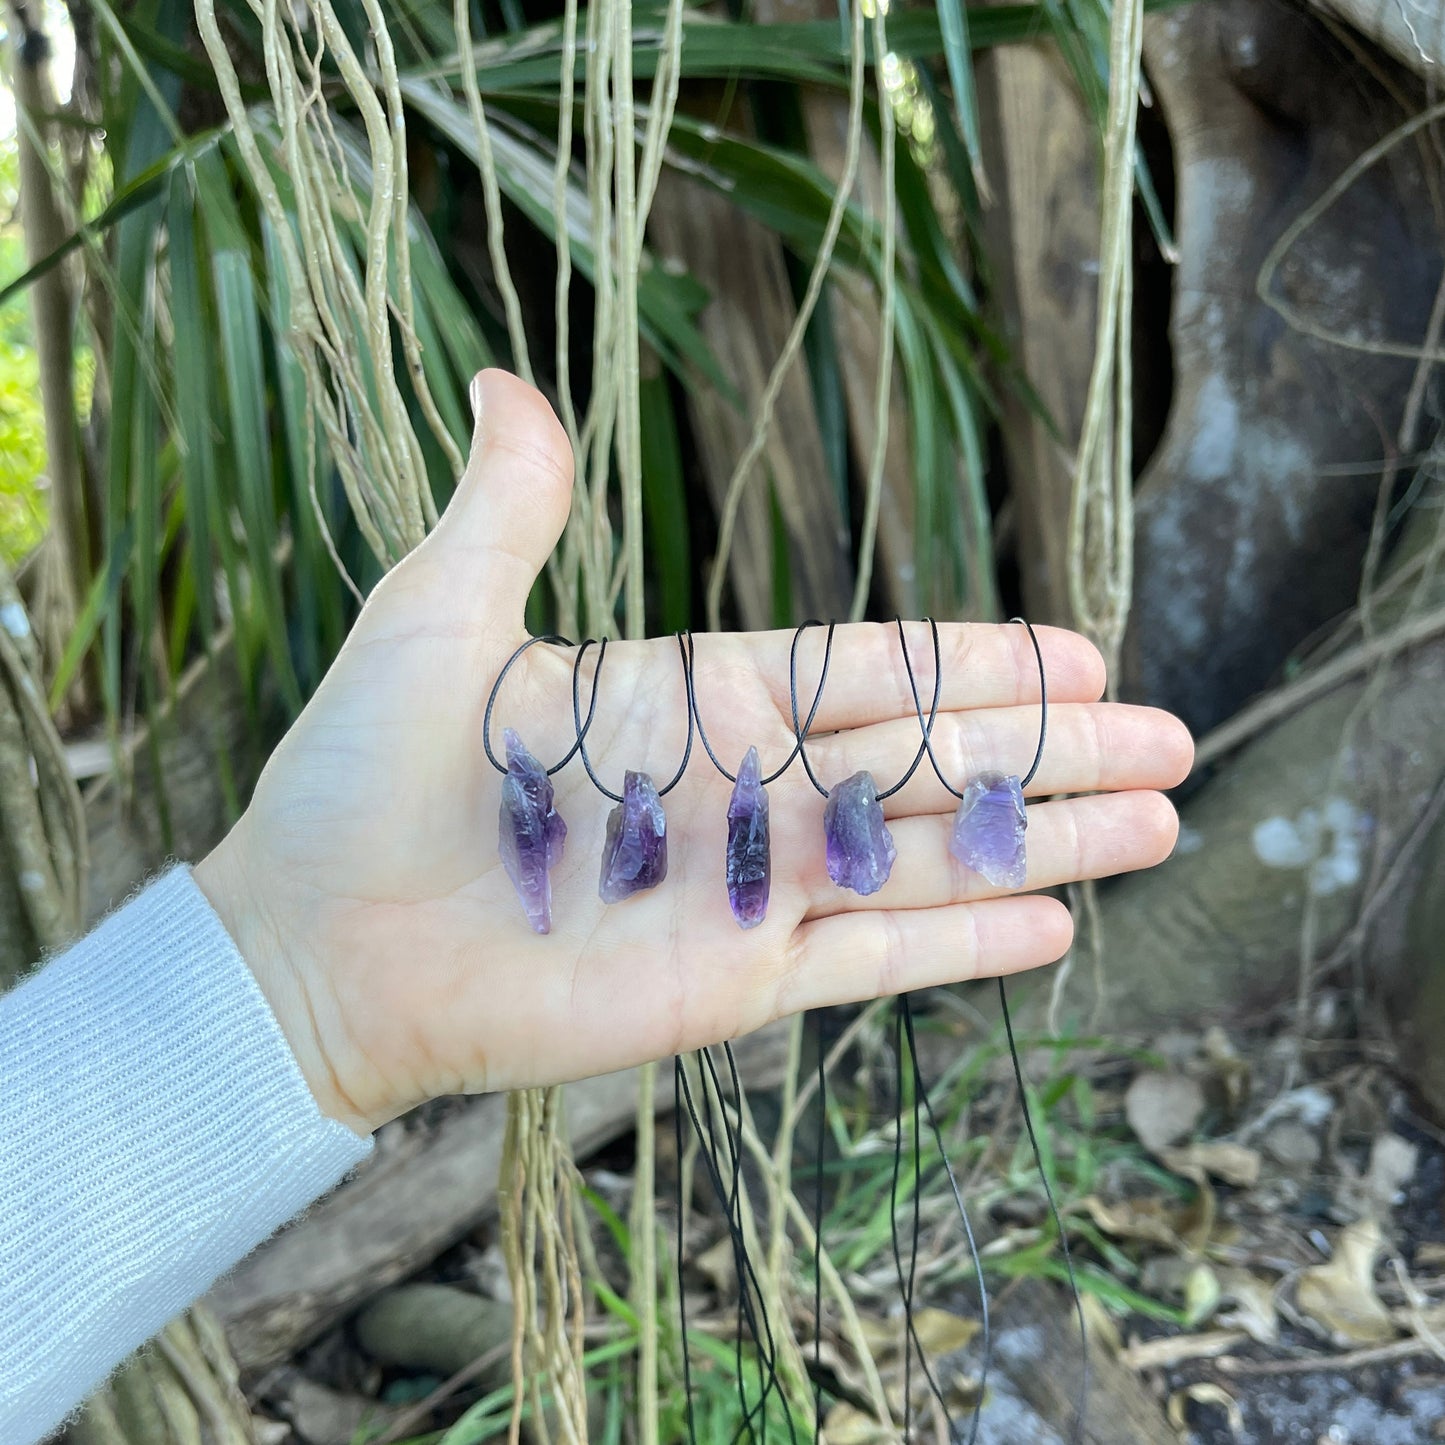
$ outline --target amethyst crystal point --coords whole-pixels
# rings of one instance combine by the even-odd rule
[[[827,868],[833,883],[865,895],[877,892],[888,880],[896,854],[896,848],[885,822],[874,779],[868,771],[860,771],[834,787],[828,795],[824,816]]]
[[[625,775],[623,797],[609,815],[603,852],[599,893],[605,903],[616,903],[662,882],[667,874],[666,815],[650,775],[628,770]]]
[[[967,783],[955,817],[949,850],[965,866],[982,875],[991,885],[1013,889],[1026,885],[1025,833],[1027,820],[1020,778],[985,772]]]
[[[554,788],[547,774],[513,730],[507,729],[504,734],[507,756],[507,772],[503,782],[500,821],[500,853],[503,865],[521,900],[532,927],[539,935],[551,932],[551,895],[550,870],[562,857],[567,828],[554,806]]]
[[[761,783],[759,757],[755,747],[750,747],[739,768],[728,809],[728,834],[726,858],[726,878],[730,907],[740,927],[750,929],[762,922],[766,914],[771,880],[769,799]]]

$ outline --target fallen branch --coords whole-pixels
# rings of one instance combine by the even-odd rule
[[[1272,725],[1346,682],[1384,658],[1426,642],[1445,631],[1445,607],[1441,607],[1404,622],[1373,640],[1357,645],[1320,668],[1266,694],[1200,740],[1195,753],[1195,772],[1209,765]]]
[[[1221,1356],[1217,1362],[1219,1368],[1229,1374],[1240,1376],[1269,1376],[1325,1370],[1346,1371],[1378,1364],[1395,1362],[1434,1352],[1429,1345],[1418,1339],[1407,1339],[1395,1343],[1361,1349],[1341,1354],[1309,1356],[1278,1360],[1254,1361],[1231,1356]]]

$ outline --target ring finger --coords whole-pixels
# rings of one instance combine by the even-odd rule
[[[1177,836],[1177,814],[1167,799],[1156,791],[1134,791],[1040,803],[1028,809],[1026,891],[1048,888],[1083,879],[1100,878],[1151,867],[1168,858]],[[952,817],[935,815],[898,819],[890,827],[898,853],[889,882],[877,893],[865,896],[833,885],[820,856],[809,861],[803,880],[809,897],[806,919],[871,909],[925,909],[1004,896],[1017,891],[992,885],[979,874],[959,863],[948,850]]]

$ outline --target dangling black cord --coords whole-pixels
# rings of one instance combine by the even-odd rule
[[[724,1206],[729,1238],[733,1248],[735,1272],[738,1288],[738,1306],[735,1330],[735,1373],[738,1384],[740,1405],[744,1412],[743,1424],[752,1436],[751,1420],[761,1410],[762,1435],[765,1440],[767,1390],[764,1385],[764,1373],[775,1357],[770,1331],[765,1351],[757,1312],[761,1305],[761,1293],[755,1308],[748,1290],[757,1281],[741,1225],[741,1184],[740,1159],[727,1118],[720,1082],[709,1049],[696,1052],[700,1068],[711,1080],[721,1114],[727,1161],[731,1170],[731,1183],[726,1189],[721,1187],[722,1167],[718,1162],[716,1169],[719,1184],[718,1199]],[[759,1359],[760,1398],[751,1409],[747,1408],[743,1358],[743,1332],[745,1320]],[[703,1079],[703,1108],[708,1130],[708,1146],[714,1160],[720,1159],[711,1095]]]
[[[907,994],[900,997],[901,1013],[914,1070],[915,1104],[921,1100],[962,1224],[979,1287],[982,1352],[977,1401],[973,1412],[967,1445],[974,1445],[980,1428],[982,1407],[991,1365],[992,1341],[989,1298],[984,1282],[982,1262],[976,1238],[958,1181],[947,1153],[942,1132],[923,1082],[918,1057],[911,1006]]]
[[[776,1388],[783,1403],[790,1442],[797,1445],[795,1424],[777,1373],[777,1347],[757,1273],[747,1252],[742,1227],[741,1200],[742,1165],[742,1092],[739,1072],[731,1044],[725,1040],[722,1047],[727,1062],[737,1118],[735,1129],[729,1126],[725,1108],[722,1113],[725,1136],[728,1140],[734,1172],[734,1187],[731,1206],[736,1227],[735,1239],[740,1246],[748,1277],[757,1296],[757,1309],[766,1341],[766,1355],[760,1350],[760,1358],[765,1358],[767,1366],[767,1381],[760,1404],[765,1404],[768,1395]],[[709,1050],[702,1050],[702,1055],[721,1105],[723,1095],[720,1078]]]
[[[1021,1111],[1051,1215],[1057,1231],[1080,1332],[1081,1346],[1080,1392],[1073,1439],[1082,1440],[1087,1407],[1089,1379],[1088,1341],[1082,1302],[1067,1236],[1038,1141],[1014,1035],[1004,979],[1001,974],[996,981]],[[1035,654],[1040,684],[1040,724],[1038,742],[1030,767],[1019,781],[1023,791],[1038,773],[1046,744],[1048,723],[1047,677],[1040,644],[1034,628],[1025,618],[1010,619],[1026,628]],[[945,778],[931,746],[931,723],[925,723],[913,670],[900,624],[900,642],[920,725],[931,764],[941,784],[956,798],[964,795]],[[937,626],[931,622],[936,674],[940,659]]]
[[[732,1174],[732,1189],[725,1187],[709,1093],[704,1089],[704,1111],[707,1118],[708,1147],[702,1149],[717,1197],[726,1209],[729,1234],[733,1245],[739,1293],[736,1372],[744,1419],[739,1431],[752,1435],[752,1418],[761,1411],[762,1431],[765,1439],[767,1398],[775,1388],[782,1392],[777,1373],[777,1350],[756,1270],[748,1254],[741,1224],[741,1086],[735,1058],[729,1043],[723,1045],[739,1117],[738,1131],[735,1135],[723,1109],[723,1127]],[[707,735],[697,703],[695,679],[696,641],[690,631],[679,634],[689,706],[689,751],[693,727],[714,767],[731,783],[737,778],[718,758]],[[789,659],[796,743],[780,767],[760,780],[767,787],[784,774],[800,754],[799,732],[811,727],[820,706],[830,667],[833,631],[831,626],[817,685],[804,729],[796,726],[796,633]],[[742,1366],[744,1319],[760,1361],[761,1397],[751,1408],[747,1406]],[[704,1135],[681,1058],[674,1058],[675,1088],[681,1088],[701,1144]],[[724,1095],[715,1064],[707,1049],[696,1052],[701,1066],[707,1068],[721,1107]],[[574,717],[580,734],[585,732],[580,720],[577,673],[574,668]],[[790,1439],[797,1442],[792,1412],[783,1399]],[[684,1329],[683,1346],[686,1363],[688,1346]],[[679,1289],[681,1285],[681,1258],[679,1254]],[[584,766],[590,761],[583,748]]]
[[[911,1436],[911,1383],[914,1334],[913,1322],[912,1269],[905,1275],[898,1225],[898,1191],[901,1169],[903,1126],[903,1070],[901,1010],[895,1006],[894,1017],[895,1022],[894,1035],[896,1074],[894,1121],[895,1131],[889,1204],[890,1235],[894,1262],[904,1309],[904,1327],[903,1443],[907,1445]],[[915,1260],[919,1236],[915,1230],[913,1246]],[[949,1438],[953,1435],[950,1421]],[[915,1199],[918,1182],[915,1178]]]
[[[699,1050],[696,1055],[708,1073],[719,1101],[729,1164],[733,1168],[731,1189],[724,1183],[711,1096],[704,1087],[703,1103],[708,1149],[704,1151],[716,1195],[727,1211],[729,1237],[734,1247],[735,1267],[739,1283],[739,1314],[737,1369],[740,1397],[745,1414],[743,1425],[751,1435],[751,1417],[765,1407],[768,1395],[778,1386],[776,1365],[777,1349],[760,1282],[745,1243],[741,1221],[741,1153],[740,1134],[734,1134],[721,1103],[724,1097],[715,1064],[707,1050]],[[741,1361],[742,1323],[744,1319],[760,1360],[761,1398],[749,1409],[746,1404]],[[682,1075],[683,1092],[700,1140],[705,1130],[698,1120],[685,1070]],[[736,1097],[740,1082],[730,1045],[724,1044]],[[795,1429],[789,1415],[790,1437]],[[766,1420],[763,1416],[765,1439]]]
[[[980,1314],[985,1356],[980,1382],[979,1403],[975,1409],[969,1443],[976,1437],[991,1344],[987,1295],[972,1227],[921,1078],[908,995],[898,997],[895,1009],[895,1053],[898,1074],[895,1104],[895,1140],[890,1212],[893,1254],[905,1311],[905,1439],[908,1433],[911,1404],[911,1352],[916,1348],[925,1379],[947,1425],[949,1440],[956,1439],[956,1429],[945,1399],[917,1332],[913,1303],[916,1287],[916,1269],[921,1226],[922,1169],[921,1164],[921,1111],[926,1109],[931,1129],[958,1205],[980,1285]],[[913,1125],[912,1152],[914,1176],[912,1231],[909,1268],[905,1276],[897,1220],[897,1188],[901,1169],[903,1040],[906,1035],[913,1083]]]
[[[685,1105],[699,1141],[708,1141],[701,1151],[716,1197],[728,1210],[728,1234],[733,1245],[739,1292],[739,1309],[759,1356],[762,1395],[750,1408],[747,1403],[741,1356],[742,1328],[738,1332],[737,1376],[740,1404],[745,1416],[733,1440],[746,1433],[753,1439],[752,1419],[765,1407],[767,1398],[776,1384],[776,1346],[763,1302],[762,1290],[741,1234],[737,1165],[738,1157],[729,1146],[728,1154],[735,1167],[731,1190],[723,1177],[711,1098],[704,1086],[703,1109],[706,1125],[698,1112],[689,1081],[680,1059],[675,1059],[675,1084],[680,1081]],[[698,1057],[707,1063],[716,1088],[717,1074],[706,1051],[698,1051]],[[752,1296],[756,1296],[763,1320],[760,1328]],[[732,1139],[724,1114],[725,1137]],[[762,1416],[765,1439],[766,1415]]]
[[[1059,1239],[1081,1337],[1081,1360],[1080,1393],[1073,1439],[1081,1443],[1089,1390],[1089,1356],[1085,1317],[1067,1237],[1053,1191],[1048,1178],[1033,1122],[1015,1039],[1003,978],[998,979],[999,996],[1021,1109],[1033,1153]]]
[[[722,1178],[716,1152],[716,1136],[713,1128],[709,1101],[705,1098],[709,1123],[706,1132],[699,1116],[681,1056],[675,1056],[674,1092],[680,1088],[694,1132],[699,1142],[701,1156],[715,1195],[721,1201],[725,1201],[728,1194],[727,1187]],[[751,1434],[751,1421],[754,1411],[749,1409],[746,1397],[746,1386],[741,1367],[742,1307],[740,1303],[738,1335],[738,1357],[735,1373],[744,1428]],[[736,1240],[730,1215],[728,1221],[729,1236],[736,1250]],[[684,1353],[687,1358],[686,1338],[684,1335]],[[681,1266],[679,1256],[679,1278]]]
[[[1075,1440],[1082,1440],[1088,1400],[1090,1367],[1086,1323],[1071,1252],[1054,1191],[1047,1175],[1032,1116],[1015,1039],[1003,976],[997,980],[1000,1003],[1022,1114],[1034,1157],[1057,1233],[1075,1308],[1081,1343],[1080,1392],[1074,1436]],[[1040,682],[1040,728],[1037,748],[1031,765],[1021,780],[1021,788],[1026,788],[1036,775],[1042,760],[1047,736],[1048,712],[1047,679],[1040,643],[1032,626],[1021,616],[1010,620],[1025,626],[1033,646]]]
[[[676,1195],[678,1239],[677,1274],[678,1303],[685,1403],[685,1415],[689,1445],[696,1445],[697,1439],[692,1395],[691,1372],[687,1330],[687,1315],[684,1289],[683,1266],[686,1203],[684,1193],[683,1165],[685,1148],[683,1118],[682,1085],[682,1067],[680,1058],[674,1057],[674,1122],[676,1153]]]
[[[608,643],[605,637],[600,644],[597,663],[593,676],[591,702],[586,727],[582,723],[580,713],[579,679],[582,660],[594,640],[588,639],[581,644],[574,663],[572,687],[574,721],[579,741],[573,751],[578,753],[589,778],[597,789],[612,802],[623,802],[622,795],[608,789],[599,779],[586,748],[586,733],[590,727],[597,700],[598,685]],[[687,739],[682,759],[677,771],[667,784],[656,789],[658,797],[665,796],[682,780],[690,760],[694,737],[694,715],[690,700],[687,711]],[[690,676],[688,653],[683,634],[678,632],[677,637],[685,680]]]
[[[909,1429],[912,1345],[917,1345],[920,1361],[935,1399],[952,1429],[943,1393],[929,1366],[917,1334],[912,1304],[920,1223],[918,1177],[921,1171],[918,1120],[914,1128],[915,1211],[912,1263],[905,1279],[896,1218],[897,1186],[901,1146],[901,1112],[897,1120],[893,1189],[890,1200],[890,1221],[895,1262],[905,1299],[905,1440]],[[826,1072],[819,1028],[819,1147],[815,1165],[815,1191],[817,1222],[815,1229],[815,1372],[821,1368],[821,1274],[823,1167],[826,1119]],[[817,709],[817,698],[806,725],[799,720],[796,655],[803,631],[822,624],[812,620],[802,623],[795,632],[790,653],[790,708],[795,737],[795,752],[802,759],[807,776],[817,792],[825,797],[829,794],[814,771],[806,747],[806,737]],[[926,723],[911,670],[909,674],[924,736],[909,766],[896,782],[876,795],[880,802],[898,793],[913,778],[925,755],[932,757],[930,739],[941,698],[941,669],[935,666],[935,689]],[[815,1380],[815,1434],[819,1427],[818,1390]],[[827,647],[830,653],[836,624],[829,623]],[[917,1111],[921,1077],[915,1087],[915,1115]],[[902,1083],[900,1072],[898,1098],[901,1111]],[[967,1236],[972,1240],[972,1231],[965,1220]],[[936,640],[937,626],[929,619]],[[900,639],[904,633],[899,619]],[[901,1050],[898,1057],[901,1072]]]
[[[814,1276],[815,1335],[814,1348],[814,1396],[815,1416],[814,1445],[818,1442],[821,1430],[821,1377],[822,1287],[821,1268],[824,1186],[824,1155],[826,1144],[826,1055],[821,1011],[817,1017],[817,1070],[818,1120],[814,1175]]]
[[[775,1350],[769,1328],[765,1347],[758,1317],[763,1301],[742,1229],[740,1160],[727,1119],[722,1090],[709,1050],[696,1051],[701,1070],[712,1080],[713,1094],[707,1090],[707,1078],[703,1080],[703,1109],[706,1122],[709,1154],[713,1160],[718,1202],[723,1204],[729,1239],[733,1249],[735,1273],[738,1286],[738,1305],[735,1332],[735,1374],[743,1417],[738,1434],[745,1430],[752,1439],[752,1419],[761,1412],[761,1439],[766,1440],[766,1401],[771,1381],[766,1372],[774,1366]],[[750,1409],[747,1404],[743,1357],[744,1323],[758,1356],[760,1396]],[[712,1099],[716,1093],[726,1145],[725,1156],[731,1171],[731,1183],[724,1186]]]

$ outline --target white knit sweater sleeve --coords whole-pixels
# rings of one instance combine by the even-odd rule
[[[0,1445],[30,1445],[59,1423],[129,1354],[272,1232],[335,1184],[370,1151],[371,1142],[320,1113],[270,1008],[223,926],[185,867],[176,867],[136,896],[85,938],[0,998]]]

